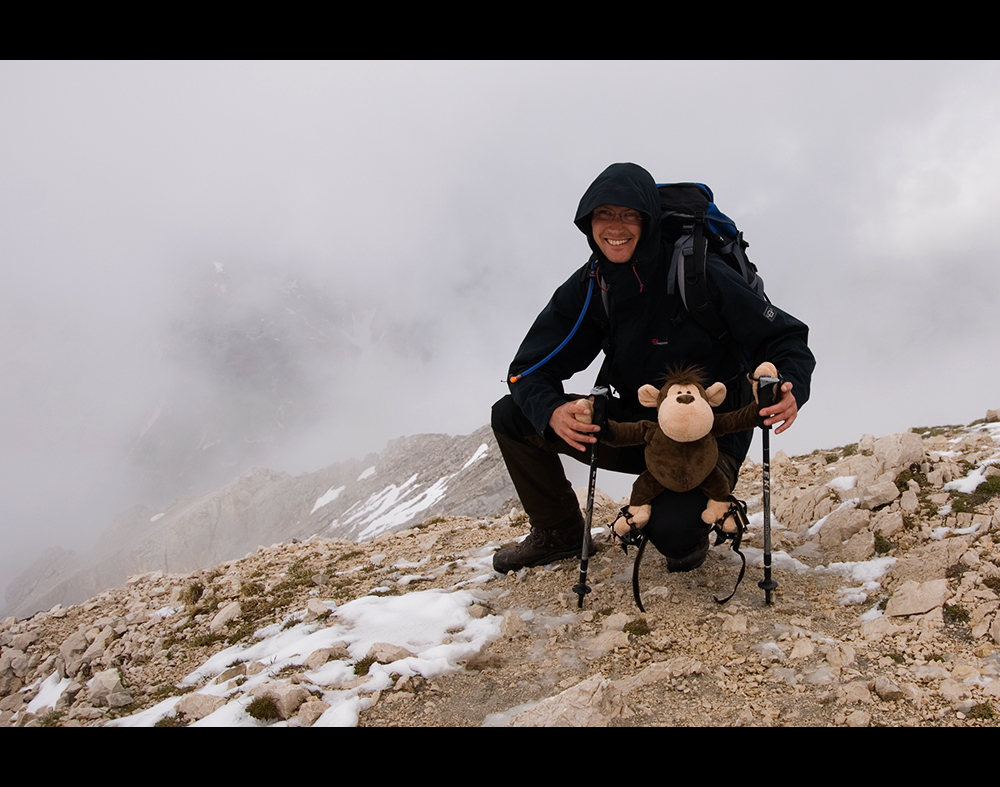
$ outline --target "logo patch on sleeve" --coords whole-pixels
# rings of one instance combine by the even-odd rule
[[[767,307],[763,314],[768,321],[773,322],[776,315],[776,313],[774,309],[770,307]]]

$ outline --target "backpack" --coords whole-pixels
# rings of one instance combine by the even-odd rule
[[[759,296],[767,300],[762,279],[745,252],[748,244],[734,222],[717,208],[711,188],[701,183],[658,184],[661,209],[661,242],[673,245],[668,276],[668,293],[678,292],[687,311],[709,333],[724,343],[735,346],[736,341],[714,309],[709,296],[706,273],[707,252],[714,252],[745,280]],[[742,352],[735,348],[743,365],[747,365]]]
[[[750,371],[750,363],[738,342],[730,333],[712,305],[707,285],[706,262],[709,250],[718,255],[750,285],[758,295],[769,302],[756,267],[745,254],[748,244],[734,222],[716,207],[712,191],[707,185],[696,183],[657,184],[661,210],[661,243],[673,245],[668,273],[668,294],[679,292],[685,310],[711,335],[730,347],[742,366]],[[596,274],[597,257],[593,255],[582,275],[589,282],[583,309],[568,336],[545,358],[519,374],[510,376],[508,382],[513,384],[545,364],[563,348],[577,331],[588,309],[593,293]],[[606,386],[611,357],[610,335],[604,342],[605,361],[598,375],[598,384]],[[599,318],[607,336],[609,332],[610,306],[606,292],[602,292],[603,315]]]

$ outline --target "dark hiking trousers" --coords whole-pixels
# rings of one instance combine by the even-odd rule
[[[590,466],[591,448],[579,452],[551,433],[548,440],[539,435],[509,395],[494,404],[492,411],[492,427],[508,471],[533,528],[556,529],[579,527],[582,521],[579,502],[565,473],[559,454],[567,456]],[[669,559],[681,561],[696,553],[707,552],[707,538],[710,527],[700,520],[708,499],[698,488],[682,494],[666,490],[652,501],[651,518],[642,531],[652,544]],[[598,468],[637,475],[645,471],[644,446],[614,447],[598,444]],[[720,453],[719,466],[734,487],[739,467],[738,462],[728,455]],[[568,396],[568,401],[584,397]]]

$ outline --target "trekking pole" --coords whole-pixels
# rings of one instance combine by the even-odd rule
[[[597,441],[593,445],[591,451],[591,460],[588,489],[587,506],[581,551],[579,580],[572,590],[578,595],[578,608],[582,609],[585,595],[591,591],[590,587],[586,584],[589,558],[589,547],[596,483],[598,449],[601,437],[597,436]],[[602,424],[605,419],[606,398],[609,390],[602,386],[592,388],[591,395],[593,399],[592,418],[591,423]]]
[[[770,427],[761,423],[762,433],[763,493],[764,537],[764,579],[757,584],[765,593],[765,602],[767,606],[771,605],[771,593],[777,586],[777,582],[772,579],[771,572],[772,557],[771,552],[770,497],[769,443]],[[776,400],[776,395],[780,392],[781,378],[762,376],[758,382],[758,403],[761,410],[770,407]]]

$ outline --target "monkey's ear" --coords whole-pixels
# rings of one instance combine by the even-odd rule
[[[654,408],[657,406],[657,401],[659,394],[659,390],[650,384],[646,384],[639,389],[638,394],[639,403],[645,407]]]
[[[724,401],[727,393],[726,386],[721,382],[717,382],[706,389],[706,399],[713,408],[716,407]]]

